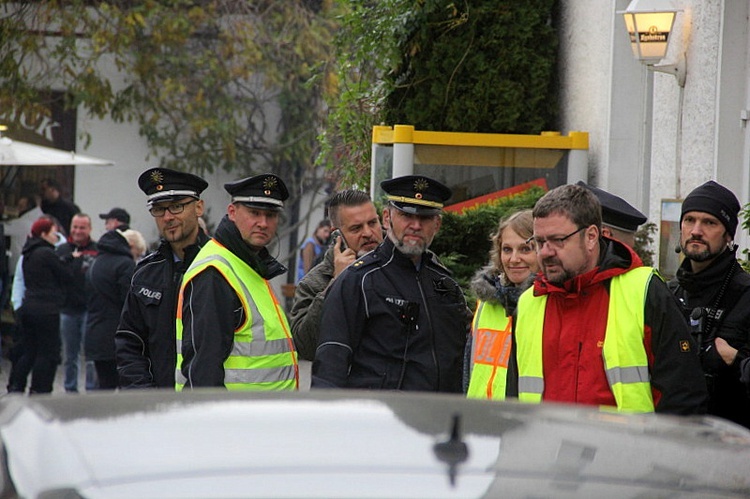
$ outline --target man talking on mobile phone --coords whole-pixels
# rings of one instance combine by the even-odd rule
[[[388,201],[382,213],[386,236],[377,248],[361,257],[345,269],[326,293],[320,325],[320,336],[312,367],[311,388],[340,388],[448,392],[461,392],[464,348],[472,316],[460,286],[429,248],[440,228],[442,208],[453,192],[439,181],[421,175],[408,175],[380,182]]]
[[[382,226],[375,207],[367,193],[359,190],[345,190],[337,193],[329,200],[328,215],[335,230],[331,237],[331,244],[322,262],[311,269],[297,285],[290,316],[292,334],[300,359],[313,360],[319,337],[322,309],[326,291],[335,278],[349,265],[357,259],[377,247],[383,240]]]

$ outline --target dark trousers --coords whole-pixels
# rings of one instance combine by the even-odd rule
[[[20,308],[22,345],[17,360],[13,363],[9,377],[8,392],[25,392],[28,375],[32,374],[30,393],[52,393],[57,366],[60,361],[61,343],[59,329],[59,314],[34,314],[25,312],[23,306]]]
[[[97,376],[97,382],[96,389],[101,390],[113,390],[117,388],[119,380],[116,362],[115,360],[95,360],[94,363]]]

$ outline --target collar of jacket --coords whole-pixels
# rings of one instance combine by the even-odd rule
[[[484,302],[500,304],[505,310],[508,315],[512,315],[515,310],[521,294],[529,287],[533,284],[536,276],[532,274],[525,282],[518,285],[509,282],[503,274],[498,274],[493,264],[489,263],[484,267],[476,272],[470,284],[471,289],[478,299]]]
[[[245,243],[236,225],[225,215],[222,219],[217,228],[215,234],[215,239],[247,264],[263,278],[267,280],[287,272],[287,268],[270,255],[265,247],[256,252]]]
[[[196,242],[186,247],[184,251],[185,257],[183,260],[188,266],[193,260],[199,251],[211,238],[205,234],[202,229],[199,228],[198,234]],[[169,242],[162,238],[156,252],[160,253],[166,260],[173,261],[173,253]]]
[[[22,250],[22,254],[25,254],[37,248],[42,247],[48,247],[54,250],[54,246],[44,239],[40,237],[28,237],[24,245]]]
[[[692,273],[691,263],[689,259],[685,258],[676,272],[676,277],[680,285],[688,292],[692,294],[708,289],[713,289],[716,285],[720,285],[736,259],[737,246],[732,249],[728,248],[718,256],[715,259],[709,266],[702,271],[697,273]]]
[[[334,265],[334,250],[333,246],[329,246],[324,255],[323,261],[327,261],[330,265]]]

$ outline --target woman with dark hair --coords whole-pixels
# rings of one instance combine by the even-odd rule
[[[60,362],[61,343],[59,330],[60,312],[64,297],[63,283],[70,278],[69,272],[54,250],[54,245],[58,240],[57,229],[54,222],[48,218],[40,218],[31,226],[31,233],[22,250],[23,259],[22,268],[25,286],[25,291],[22,304],[18,311],[23,345],[19,358],[13,364],[9,378],[8,391],[25,393],[28,375],[33,373],[29,394],[52,392],[57,366]]]

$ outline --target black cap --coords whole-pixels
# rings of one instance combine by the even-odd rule
[[[611,226],[615,228],[631,232],[637,231],[638,226],[646,222],[647,218],[644,214],[631,205],[623,199],[615,195],[596,187],[588,185],[580,180],[576,185],[586,188],[593,192],[600,201],[602,212],[602,220],[604,224]]]
[[[142,173],[138,180],[138,184],[147,196],[148,206],[150,207],[155,203],[165,201],[181,199],[187,196],[199,199],[202,191],[209,185],[205,180],[193,174],[164,168],[152,168]]]
[[[714,181],[709,181],[694,189],[686,198],[682,204],[681,215],[680,222],[687,212],[695,211],[708,213],[718,218],[724,226],[729,234],[734,238],[738,222],[738,217],[741,207],[737,198],[730,190]]]
[[[380,185],[386,193],[388,201],[398,209],[406,213],[421,215],[435,215],[440,214],[445,202],[451,197],[452,192],[448,187],[437,181],[426,176],[414,175],[410,175],[382,181]]]
[[[108,213],[99,214],[99,218],[103,220],[111,219],[115,219],[123,223],[128,224],[130,223],[130,215],[126,210],[116,207],[111,209]]]
[[[283,201],[287,199],[289,195],[286,185],[281,178],[274,174],[266,173],[224,184],[224,188],[232,197],[232,202],[238,202],[248,206],[271,211],[281,211],[284,205]]]

